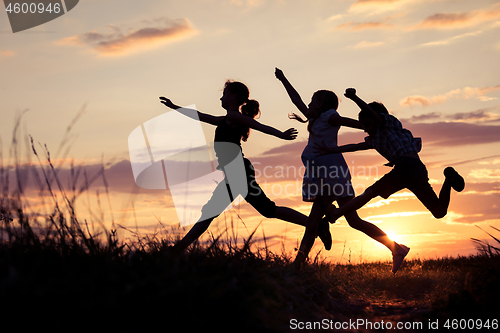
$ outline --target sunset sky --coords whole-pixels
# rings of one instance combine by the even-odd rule
[[[439,192],[444,178],[442,171],[446,166],[453,165],[466,178],[466,189],[461,193],[453,192],[448,216],[436,220],[410,192],[402,191],[386,200],[375,199],[358,212],[361,217],[375,223],[397,240],[411,247],[409,258],[430,258],[471,254],[477,252],[471,238],[490,238],[479,227],[489,232],[495,232],[490,226],[500,227],[500,1],[478,0],[206,0],[167,1],[153,0],[81,0],[75,8],[60,18],[23,32],[12,33],[6,12],[0,12],[0,78],[2,159],[4,164],[12,163],[9,153],[16,116],[23,112],[21,130],[55,154],[63,139],[71,149],[67,157],[94,173],[105,163],[112,209],[102,208],[108,219],[128,228],[135,228],[133,206],[139,227],[159,228],[159,220],[167,228],[176,228],[178,223],[169,190],[141,190],[134,184],[128,150],[128,136],[137,126],[167,111],[157,98],[164,95],[180,106],[195,104],[200,111],[216,115],[225,114],[219,102],[226,79],[240,80],[249,86],[251,97],[260,101],[262,114],[259,121],[283,130],[294,126],[300,131],[297,140],[288,142],[253,131],[243,147],[244,155],[253,162],[265,192],[279,204],[309,213],[311,204],[301,201],[301,175],[291,171],[301,168],[300,156],[308,136],[306,125],[288,119],[287,114],[295,110],[280,82],[274,76],[274,67],[281,68],[307,104],[315,90],[330,89],[340,97],[339,114],[355,118],[359,109],[342,95],[346,88],[354,86],[365,101],[378,100],[424,143],[420,158],[426,164],[434,191]],[[300,241],[303,229],[284,222],[262,217],[245,202],[216,221],[210,230],[215,233],[233,218],[239,237],[246,237],[262,221],[255,238],[266,237],[268,245],[279,250],[284,242],[286,251],[291,251]],[[365,235],[352,229],[341,219],[331,227],[334,243],[332,250],[321,254],[336,262],[388,260],[391,253]],[[377,152],[345,153],[358,193],[390,170]],[[340,129],[339,144],[362,142],[364,134],[360,131]],[[202,125],[207,141],[213,139],[214,127]],[[102,182],[98,179],[90,193],[105,191]],[[74,118],[78,117],[68,139],[64,134]],[[86,203],[77,206],[82,215],[87,213]],[[22,141],[23,159],[30,154]],[[312,254],[323,248],[318,239]],[[61,178],[70,172],[62,169]],[[38,198],[33,194],[33,207]]]

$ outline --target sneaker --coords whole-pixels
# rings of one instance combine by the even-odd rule
[[[318,236],[321,240],[323,243],[326,250],[330,250],[332,246],[332,239],[331,234],[329,229],[329,225],[327,217],[324,217],[320,222],[318,232]]]
[[[453,168],[452,167],[448,167],[444,169],[444,174],[447,180],[448,178],[451,183],[451,186],[455,191],[460,192],[464,189],[465,185],[465,182],[463,177],[459,175],[457,171]]]
[[[399,249],[394,252],[393,253],[393,264],[392,271],[394,274],[398,271],[402,264],[404,260],[404,259],[410,250],[410,248],[404,245],[400,244],[397,245],[399,245]]]

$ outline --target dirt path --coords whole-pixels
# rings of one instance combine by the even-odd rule
[[[431,307],[416,301],[401,299],[395,299],[385,300],[365,298],[363,299],[360,298],[356,299],[351,299],[349,303],[353,314],[358,319],[364,319],[373,324],[372,330],[369,325],[362,326],[361,330],[354,330],[358,332],[424,332],[428,325],[427,320],[420,319],[422,315],[430,311]],[[388,322],[392,323],[390,329],[388,329]],[[382,322],[386,324],[381,326],[376,326]],[[398,330],[398,322],[401,327]]]

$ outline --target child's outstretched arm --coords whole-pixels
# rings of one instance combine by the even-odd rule
[[[291,128],[283,132],[273,127],[263,124],[248,116],[242,114],[238,112],[228,112],[227,116],[230,121],[236,122],[266,134],[270,135],[286,140],[294,140],[297,136],[297,129]]]
[[[344,95],[348,98],[354,101],[358,106],[361,109],[371,113],[375,120],[380,123],[383,123],[383,118],[375,111],[365,102],[360,98],[356,95],[356,90],[353,88],[347,88],[346,91]]]
[[[341,117],[338,113],[334,113],[329,117],[328,122],[331,126],[342,126],[354,128],[359,129],[363,129],[362,125],[358,120],[346,117]]]
[[[221,120],[222,120],[224,116],[215,116],[190,109],[184,108],[174,104],[171,100],[164,97],[160,97],[160,102],[166,106],[172,109],[176,110],[186,116],[199,121],[214,125],[218,125]]]
[[[358,151],[370,149],[372,148],[366,142],[362,142],[360,143],[354,144],[350,144],[334,147],[330,147],[326,146],[323,142],[321,145],[314,145],[313,148],[313,152],[318,155],[334,154],[341,153]]]
[[[309,119],[308,115],[309,111],[308,107],[306,105],[301,98],[299,94],[291,84],[285,76],[282,70],[275,68],[275,75],[277,79],[281,81],[285,88],[292,102],[307,119]]]

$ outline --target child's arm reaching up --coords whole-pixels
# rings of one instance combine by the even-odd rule
[[[275,75],[277,79],[281,81],[285,88],[292,102],[306,118],[307,119],[309,119],[308,115],[309,111],[308,107],[306,105],[301,98],[299,94],[291,84],[285,76],[282,70],[281,70],[277,68],[275,70]]]
[[[345,93],[344,95],[348,98],[355,102],[360,108],[362,110],[364,110],[370,112],[374,118],[378,123],[383,123],[383,118],[375,111],[365,102],[360,98],[356,95],[356,90],[353,88],[348,88]]]

